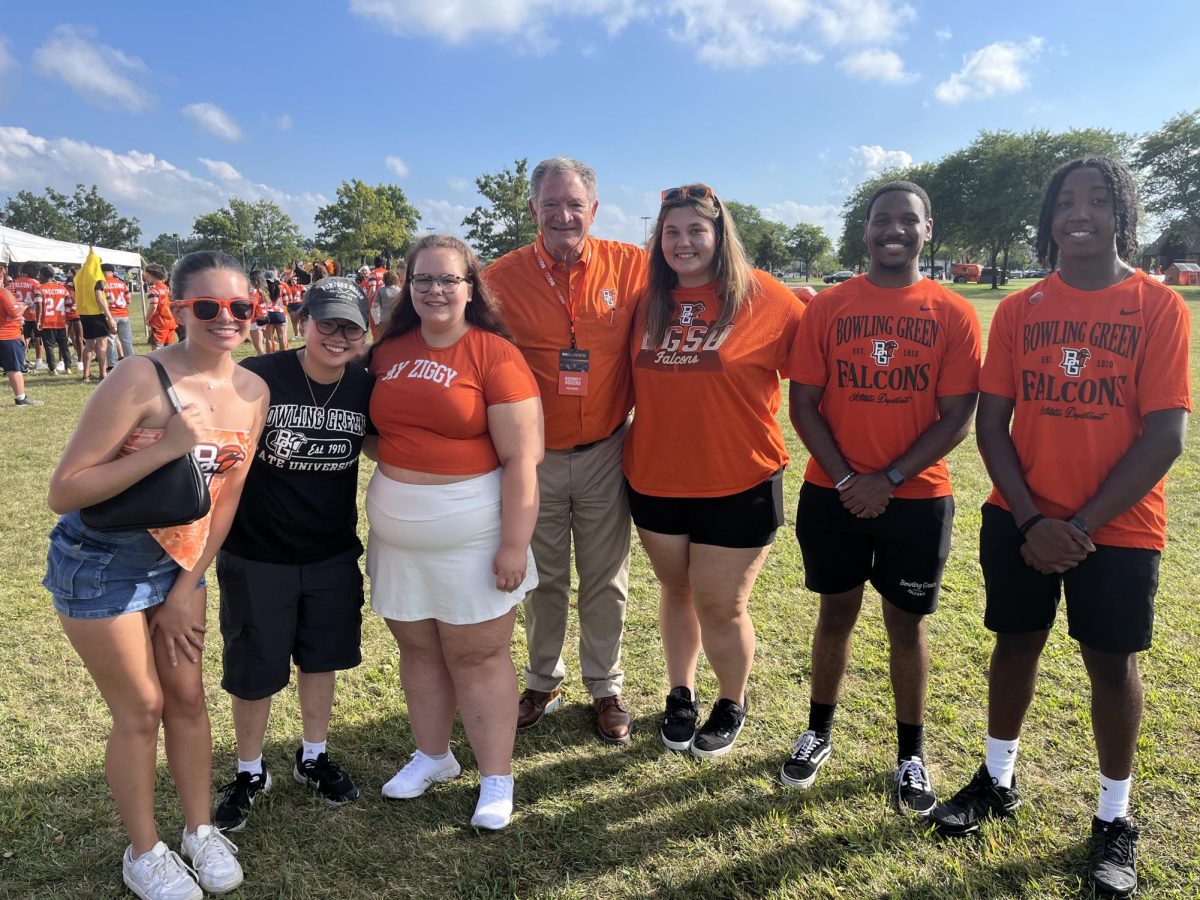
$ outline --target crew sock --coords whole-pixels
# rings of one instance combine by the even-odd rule
[[[1129,799],[1132,777],[1120,780],[1112,779],[1101,774],[1097,818],[1105,822],[1112,822],[1115,818],[1124,817],[1128,812]]]
[[[247,772],[253,775],[262,773],[263,769],[263,758],[261,754],[253,760],[245,761],[239,758],[237,770],[239,774],[243,772]]]
[[[915,757],[923,758],[923,744],[924,728],[923,724],[909,724],[897,720],[896,724],[898,751],[898,760],[902,761]]]
[[[826,704],[810,701],[810,712],[808,729],[814,732],[820,737],[829,740],[831,733],[836,704]]]
[[[988,735],[986,741],[986,766],[989,773],[998,786],[1009,789],[1012,785],[1019,739],[1015,739],[1010,741],[997,739]]]
[[[321,754],[326,752],[326,741],[316,742],[310,742],[303,739],[302,761],[314,760]]]

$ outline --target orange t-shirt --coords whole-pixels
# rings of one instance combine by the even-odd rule
[[[155,337],[155,342],[161,345],[175,342],[175,330],[178,324],[170,309],[170,295],[168,285],[164,282],[157,282],[147,287],[147,294],[154,304],[147,322]]]
[[[36,296],[39,290],[40,286],[36,279],[26,276],[20,276],[13,279],[9,288],[23,307],[22,311],[23,319],[32,322],[37,321],[36,302]]]
[[[646,260],[643,250],[630,244],[587,238],[581,259],[567,268],[550,257],[540,236],[535,243],[506,254],[483,271],[483,278],[499,303],[501,316],[532,371],[540,388],[545,418],[546,448],[563,450],[609,437],[633,408],[628,341],[632,327],[635,302],[645,282]],[[571,348],[569,314],[538,263],[539,254],[567,304],[574,320],[577,349],[589,351],[587,396],[559,394],[560,350]]]
[[[23,306],[14,294],[0,286],[0,340],[18,340],[22,338],[23,332]]]
[[[252,301],[254,309],[253,316],[255,320],[264,319],[267,317],[267,309],[262,295],[257,289],[251,288],[249,292],[249,299]]]
[[[75,300],[75,289],[72,281],[68,280],[64,286],[67,292],[67,298],[65,306],[66,321],[80,320],[80,315],[77,308]]]
[[[991,325],[980,390],[1015,401],[1011,434],[1027,484],[1040,513],[1067,519],[1089,500],[1142,431],[1144,415],[1163,409],[1191,409],[1189,362],[1190,321],[1181,296],[1139,271],[1109,289],[1083,292],[1065,283],[1058,273],[1002,300]],[[1095,544],[1163,550],[1165,544],[1166,514],[1163,479],[1132,507],[1091,533]],[[995,487],[988,502],[1008,508]]]
[[[114,276],[107,276],[102,284],[105,292],[110,314],[115,318],[129,318],[129,293],[128,286],[125,282]]]
[[[862,274],[818,294],[809,304],[785,371],[794,382],[823,388],[820,409],[844,458],[855,472],[870,473],[885,470],[940,417],[938,398],[977,393],[981,352],[980,319],[970,303],[937,282],[924,279],[906,288],[882,288]],[[920,499],[948,496],[953,492],[945,459],[913,475],[894,491],[897,498]],[[810,458],[805,474],[806,481],[828,488],[835,483],[814,458]]]
[[[370,400],[370,416],[379,433],[379,460],[390,465],[430,473],[458,475],[481,474],[497,469],[499,460],[488,430],[487,407],[497,404],[513,403],[538,396],[538,385],[518,349],[500,336],[472,326],[455,344],[444,348],[431,348],[422,340],[419,327],[376,346],[369,369],[376,381]]]
[[[661,344],[652,347],[645,332],[646,308],[640,302],[631,342],[635,407],[634,421],[625,442],[622,466],[630,485],[641,494],[672,497],[708,497],[733,495],[759,484],[790,461],[776,416],[780,405],[779,371],[785,366],[804,308],[798,298],[763,271],[753,273],[760,290],[748,299],[729,327],[718,330],[711,327],[723,307],[714,285],[673,290],[674,312]]]
[[[39,328],[44,329],[62,329],[66,327],[66,305],[68,297],[68,293],[64,285],[54,282],[39,285],[38,293],[40,297]]]
[[[380,266],[371,271],[366,281],[365,292],[369,303],[373,303],[375,295],[384,283],[384,277],[389,270]]]

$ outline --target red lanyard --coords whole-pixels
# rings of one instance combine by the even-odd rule
[[[533,250],[540,269],[548,284],[555,293],[566,313],[568,320],[571,349],[577,349],[577,344],[575,328],[575,315],[570,303],[558,286],[551,269],[544,260],[535,242]],[[570,291],[569,278],[570,264],[565,264],[568,296]],[[584,268],[589,264],[591,252],[589,248],[587,255],[583,260]]]

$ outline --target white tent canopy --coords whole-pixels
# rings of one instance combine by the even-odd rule
[[[0,225],[0,262],[22,262],[31,261],[75,265],[82,264],[88,253],[89,245],[55,240],[20,231]],[[143,258],[136,252],[122,251],[96,247],[95,251],[103,263],[119,266],[142,268]]]

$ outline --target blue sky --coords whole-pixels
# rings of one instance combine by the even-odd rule
[[[594,234],[639,242],[661,188],[701,179],[724,197],[756,204],[772,219],[820,223],[836,241],[841,201],[854,182],[891,164],[934,159],[969,142],[980,129],[1106,127],[1140,133],[1200,104],[1194,49],[1180,44],[1178,24],[1196,16],[1195,0],[1166,0],[1135,16],[1124,4],[1054,0],[975,3],[880,0],[358,0],[276,3],[7,3],[0,21],[0,199],[19,190],[96,183],[124,214],[140,217],[146,242],[160,231],[189,232],[193,218],[235,197],[268,197],[286,208],[310,236],[314,209],[333,198],[341,179],[398,182],[422,213],[422,226],[461,232],[461,219],[478,201],[473,178],[523,157],[574,155],[598,169],[601,207]]]

